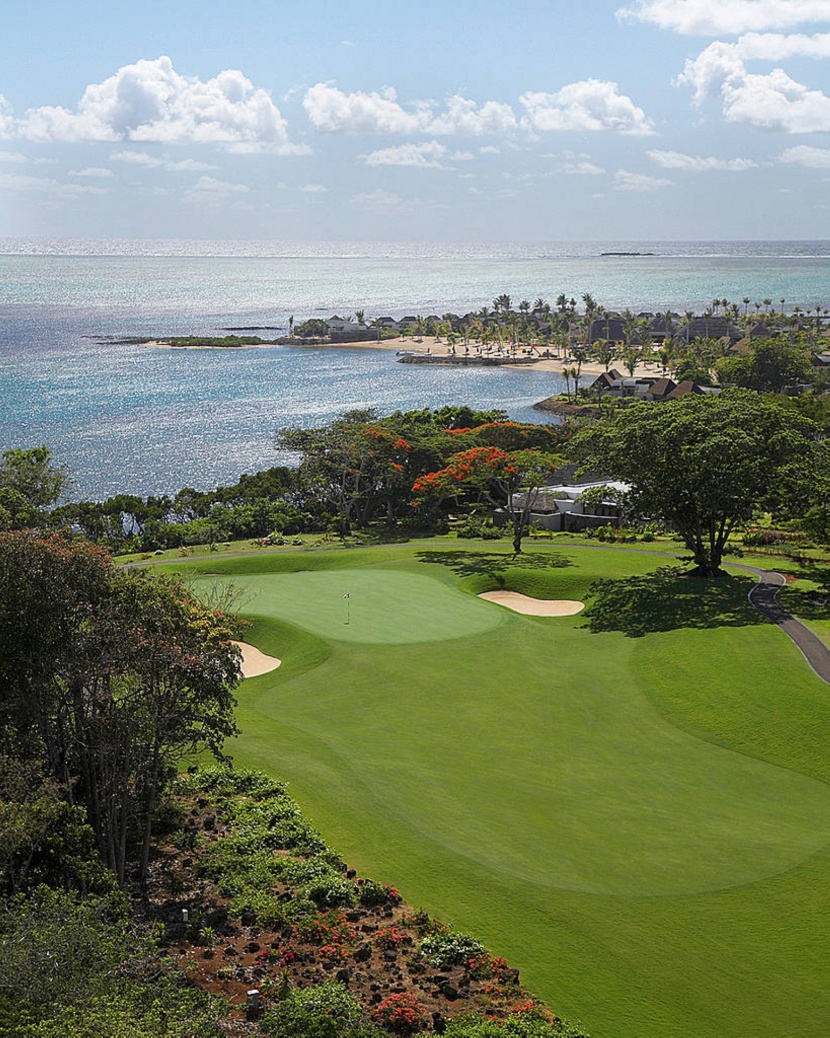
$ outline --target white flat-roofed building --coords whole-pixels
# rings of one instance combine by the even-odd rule
[[[628,484],[617,481],[600,481],[586,484],[545,486],[531,492],[529,519],[531,525],[554,531],[574,530],[603,525],[619,525],[623,512],[621,501],[630,489]],[[529,492],[519,492],[513,496],[513,508],[518,511],[525,507]],[[586,510],[585,494],[589,491],[593,492],[589,495],[590,505]],[[598,499],[595,488],[603,488],[602,498]]]

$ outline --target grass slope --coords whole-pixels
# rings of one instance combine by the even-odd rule
[[[746,605],[744,580],[700,592],[695,584],[655,572],[666,560],[620,550],[537,549],[518,562],[489,546],[459,550],[408,547],[207,562],[193,566],[229,577],[251,592],[252,642],[286,661],[280,670],[245,683],[240,690],[238,761],[290,779],[292,791],[335,847],[362,871],[398,885],[409,899],[477,934],[523,969],[523,979],[565,1016],[582,1018],[597,1038],[792,1034],[822,1034],[830,1015],[826,978],[830,955],[818,924],[830,906],[830,772],[825,753],[830,726],[827,692],[787,640]],[[473,593],[499,586],[542,596],[583,599],[599,577],[608,580],[586,615],[553,619],[521,617],[477,600]],[[344,587],[363,611],[359,621],[344,625]]]

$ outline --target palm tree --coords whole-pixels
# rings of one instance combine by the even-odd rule
[[[630,376],[634,377],[637,364],[640,358],[639,350],[635,347],[627,346],[623,352],[623,363]]]
[[[359,326],[363,326],[365,322],[365,312],[363,309],[355,311],[355,316],[357,320]]]
[[[637,329],[637,319],[630,309],[626,308],[622,313],[623,326],[625,338],[625,344],[627,348],[631,346],[631,341],[633,337],[634,333]]]
[[[610,343],[606,340],[599,340],[595,348],[595,355],[600,364],[602,363],[606,372],[608,371],[616,353]]]
[[[566,366],[563,370],[563,376],[565,380],[566,384],[566,391],[567,397],[569,402],[571,402],[570,381],[571,375],[571,369]]]
[[[577,353],[576,366],[571,368],[571,376],[574,382],[574,399],[578,403],[579,384],[581,373],[581,369],[583,362],[583,354],[581,350]]]

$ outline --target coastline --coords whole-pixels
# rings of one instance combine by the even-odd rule
[[[399,336],[392,338],[349,342],[285,341],[232,345],[207,344],[193,345],[179,345],[163,339],[144,340],[141,345],[150,348],[176,350],[224,350],[228,351],[265,349],[280,346],[295,349],[339,349],[363,351],[368,350],[391,352],[399,356],[411,354],[423,359],[434,355],[436,366],[446,365],[450,350],[443,338],[433,336],[420,336],[415,339]],[[529,349],[523,348],[521,361],[514,364],[508,354],[497,352],[479,355],[480,343],[473,343],[469,357],[492,356],[500,360],[499,367],[515,370],[531,368],[537,371],[550,372],[564,377],[564,370],[577,364],[576,359],[547,356],[531,358]],[[662,374],[661,366],[655,361],[643,361],[636,366],[634,376]],[[605,365],[592,361],[584,361],[581,366],[581,375],[595,377],[608,370]],[[456,346],[456,354],[459,359],[456,366],[463,367],[464,354]]]
[[[370,349],[389,351],[399,354],[408,353],[420,355],[434,355],[439,358],[447,357],[448,348],[444,340],[436,337],[421,336],[414,340],[402,336],[379,341],[331,344],[339,348],[363,350]],[[568,358],[543,357],[535,360],[531,367],[532,370],[550,372],[562,376],[565,368],[573,366],[577,362]],[[662,372],[658,362],[641,362],[635,370],[635,375],[658,375]],[[580,375],[589,375],[595,377],[606,371],[606,366],[596,362],[583,362]],[[528,364],[514,364],[507,361],[499,366],[513,370],[527,370]]]

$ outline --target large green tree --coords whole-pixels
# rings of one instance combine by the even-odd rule
[[[0,529],[18,529],[36,526],[45,516],[46,510],[52,507],[70,487],[71,479],[66,469],[53,463],[50,450],[45,445],[34,448],[4,450],[0,456]]]
[[[809,380],[812,370],[809,352],[801,345],[780,337],[758,341],[751,352],[745,355],[724,357],[718,360],[715,365],[719,378],[725,383],[761,392],[782,392],[786,388]]]
[[[573,451],[584,467],[630,484],[629,506],[639,515],[663,518],[677,530],[694,559],[697,574],[708,577],[720,575],[724,548],[730,533],[759,507],[790,516],[820,497],[827,481],[828,453],[817,427],[798,413],[746,391],[734,390],[715,396],[690,396],[663,404],[640,403],[580,433],[573,441]]]
[[[0,729],[7,727],[64,790],[70,802],[84,806],[102,857],[123,883],[128,860],[137,860],[141,879],[146,869],[151,823],[165,785],[181,756],[203,747],[220,757],[223,739],[235,733],[233,688],[239,679],[239,652],[230,642],[236,631],[233,620],[204,606],[181,584],[114,568],[104,551],[83,542],[8,532],[0,535]]]

